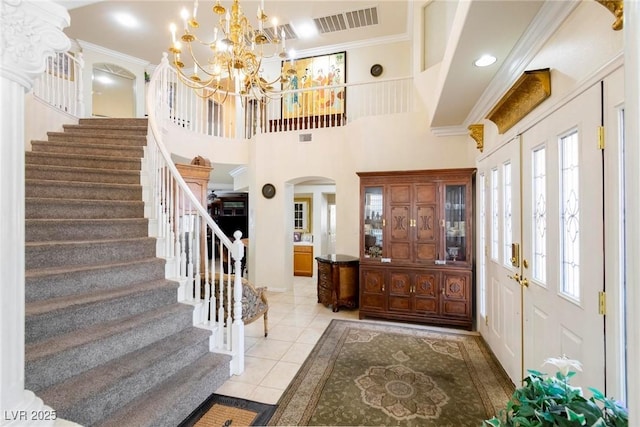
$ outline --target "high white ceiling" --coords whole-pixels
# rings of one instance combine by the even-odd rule
[[[550,21],[549,10],[574,1],[536,0],[461,0],[458,7],[464,14],[457,13],[448,37],[444,36],[445,52],[441,67],[447,75],[440,81],[431,125],[433,129],[466,129],[472,114],[478,114],[478,100],[484,96],[501,73],[503,91],[509,79],[515,80],[523,70],[519,68],[523,56],[514,50],[531,32],[533,27],[540,27],[541,16]],[[169,27],[172,21],[181,29],[180,10],[184,7],[193,11],[193,1],[155,0],[124,1],[118,0],[93,1],[87,0],[58,0],[70,10],[71,26],[64,31],[71,38],[88,42],[157,64],[171,43]],[[377,24],[330,32],[306,39],[287,40],[287,49],[293,48],[302,54],[330,46],[373,44],[395,39],[411,39],[413,32],[414,13],[423,13],[413,5],[419,0],[352,0],[348,1],[326,0],[264,0],[266,15],[278,18],[278,25],[289,24],[300,34],[305,25],[313,26],[313,19],[345,14],[356,11],[375,8],[377,15]],[[214,15],[211,10],[215,0],[200,0],[198,8],[199,31],[214,27]],[[483,53],[491,53],[499,59],[494,65],[480,69],[472,64]],[[254,18],[260,1],[241,0],[241,5],[247,16]],[[125,13],[137,19],[137,26],[126,28],[117,23],[117,16]],[[221,0],[222,5],[229,8],[231,0]],[[457,0],[432,0],[436,2],[451,2]]]
[[[468,10],[460,34],[450,42],[459,41],[452,48],[446,79],[442,83],[442,89],[431,125],[435,127],[462,126],[470,112],[539,10],[545,0],[466,0],[460,3]],[[59,0],[70,9],[71,26],[64,31],[69,37],[85,41],[157,64],[171,43],[169,26],[172,21],[181,29],[180,10],[185,7],[193,11],[193,1],[164,0],[114,1]],[[287,40],[287,48],[302,52],[333,45],[347,45],[355,43],[379,43],[384,40],[402,37],[409,38],[413,31],[411,27],[414,10],[413,1],[399,0],[353,0],[347,1],[325,0],[264,0],[265,10],[270,19],[277,16],[279,25],[289,23],[297,33],[306,25],[313,26],[313,19],[373,8],[377,11],[377,24],[320,34],[308,39]],[[214,27],[213,0],[199,0],[198,19],[202,31]],[[499,58],[497,63],[484,69],[476,68],[472,63],[480,54],[490,52]],[[260,1],[241,0],[241,5],[246,15],[254,18]],[[126,28],[117,23],[117,16],[125,13],[137,19],[137,27]],[[221,4],[229,9],[231,0],[222,0]]]

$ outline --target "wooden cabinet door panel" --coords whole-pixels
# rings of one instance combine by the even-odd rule
[[[414,293],[415,301],[415,311],[432,314],[439,314],[439,301],[440,297],[438,275],[437,273],[418,273],[415,277]]]
[[[437,201],[437,183],[416,183],[414,189],[415,187],[415,202],[419,204],[423,204],[423,203],[436,205]]]
[[[437,257],[437,241],[438,233],[436,225],[437,225],[436,210],[435,206],[418,206],[417,211],[417,219],[415,220],[416,234],[416,246],[415,257],[417,262],[428,261],[434,261]]]
[[[389,200],[390,204],[406,204],[410,203],[411,199],[411,194],[412,184],[390,184],[389,187]]]
[[[386,297],[385,292],[385,274],[384,270],[378,269],[362,269],[360,286],[361,290],[360,295],[360,305],[361,309],[384,310]]]
[[[299,276],[306,276],[310,277],[313,276],[313,247],[311,246],[294,246],[294,275]]]
[[[404,271],[391,271],[389,274],[389,310],[409,312],[412,308],[411,305],[412,287],[411,274]]]
[[[450,273],[448,272],[443,274],[443,284],[442,309],[444,315],[451,316],[466,317],[470,315],[470,309],[471,294],[470,290],[471,278],[471,273]]]
[[[411,262],[412,257],[411,248],[411,224],[410,211],[411,207],[412,187],[410,184],[391,184],[388,186],[389,202],[387,225],[389,228],[389,244],[386,256],[397,262]]]

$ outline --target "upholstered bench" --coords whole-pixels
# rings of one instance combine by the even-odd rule
[[[243,288],[241,306],[242,304],[242,319],[245,324],[249,324],[262,316],[264,320],[264,336],[268,336],[268,301],[266,295],[267,287],[254,287],[246,278],[242,278],[242,284]],[[232,284],[231,287],[232,297],[233,299],[233,291],[235,280],[235,275],[223,275],[225,286],[229,276]],[[219,289],[219,274],[216,272],[215,281],[215,295],[217,299]],[[227,300],[225,294],[224,308],[227,309]],[[216,309],[219,308],[219,300],[216,305]],[[233,310],[231,313],[233,319]]]

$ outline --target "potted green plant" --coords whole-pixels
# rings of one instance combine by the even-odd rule
[[[577,372],[582,370],[580,362],[564,357],[560,358],[550,358],[544,362],[555,366],[559,369],[554,377],[534,370],[529,370],[529,375],[525,378],[523,387],[516,389],[506,406],[498,416],[484,422],[485,426],[499,427],[503,426],[516,427],[550,427],[554,426],[565,427],[583,426],[608,427],[628,427],[628,411],[621,403],[605,396],[597,389],[589,388],[592,394],[591,398],[585,398],[581,388],[569,385],[569,381]]]

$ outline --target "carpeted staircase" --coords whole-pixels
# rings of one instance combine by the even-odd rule
[[[213,393],[229,376],[229,356],[208,352],[210,331],[192,326],[193,307],[177,302],[177,283],[164,278],[164,260],[156,258],[156,240],[149,237],[140,182],[141,160],[147,132],[147,119],[81,119],[79,125],[65,126],[63,132],[48,132],[48,141],[32,141],[32,151],[26,153],[26,263],[25,385],[56,410],[59,417],[87,426],[176,426]]]

